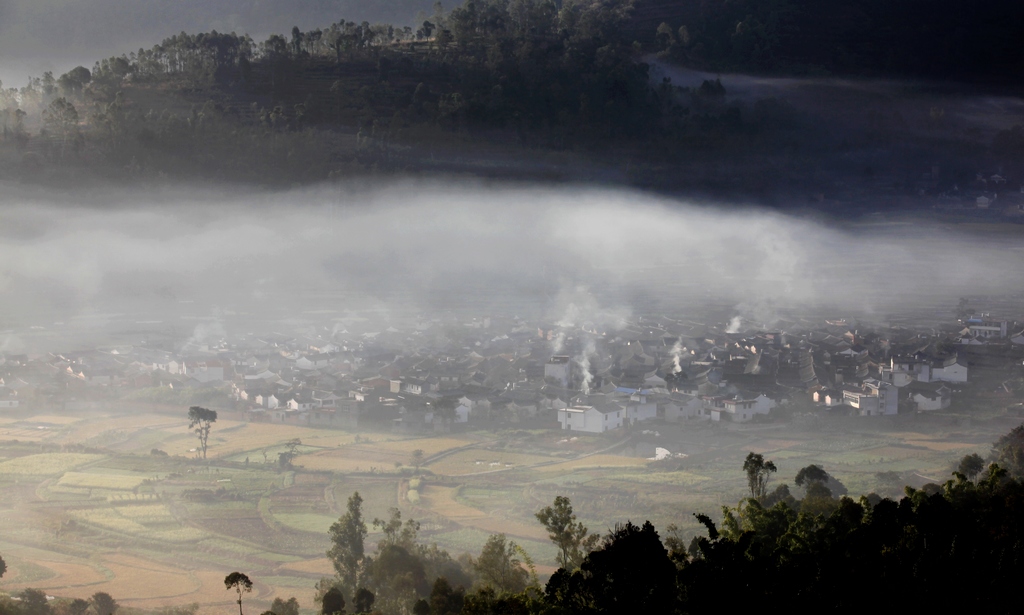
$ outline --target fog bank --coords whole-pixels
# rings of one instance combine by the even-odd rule
[[[879,315],[936,303],[954,305],[958,296],[1015,292],[1024,280],[1020,267],[1024,236],[1015,232],[980,235],[951,228],[906,224],[839,226],[762,209],[666,199],[631,191],[464,186],[406,182],[379,189],[325,187],[269,194],[110,191],[79,197],[31,194],[4,197],[0,210],[0,287],[5,307],[3,327],[36,325],[106,314],[140,320],[229,312],[274,316],[318,310],[377,309],[417,311],[468,310],[561,316],[567,303],[592,302],[589,310],[613,313],[680,312],[700,304],[733,305],[738,316],[768,322],[776,310],[826,308]]]

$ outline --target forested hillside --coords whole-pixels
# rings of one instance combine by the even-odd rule
[[[878,166],[897,169],[885,185],[915,194],[922,169],[898,167],[919,159],[950,168],[950,188],[973,176],[979,165],[1001,166],[1018,141],[1007,119],[954,118],[953,104],[968,108],[971,102],[936,100],[931,91],[893,85],[886,92],[819,83],[735,97],[710,73],[683,87],[663,75],[674,66],[721,71],[1010,79],[1023,61],[1015,45],[1024,9],[999,1],[967,12],[963,2],[918,3],[682,0],[468,0],[448,10],[439,4],[414,27],[342,19],[311,29],[298,26],[264,38],[234,31],[182,32],[151,46],[57,75],[46,73],[19,87],[0,85],[0,173],[26,181],[80,181],[84,175],[119,179],[181,177],[288,185],[370,172],[457,173],[517,178],[597,181],[767,198],[781,194],[822,194],[854,174],[873,176]]]

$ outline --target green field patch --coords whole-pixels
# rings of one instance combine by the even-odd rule
[[[57,573],[49,568],[39,565],[27,560],[20,559],[13,563],[12,567],[17,574],[9,576],[6,581],[22,584],[26,584],[37,583],[57,576]]]
[[[249,556],[259,554],[264,552],[264,550],[256,546],[238,541],[234,541],[221,538],[214,537],[204,539],[197,544],[201,548],[208,548],[231,552]]]
[[[274,512],[273,515],[274,519],[287,527],[297,530],[322,534],[327,533],[331,525],[337,521],[337,517],[322,514],[312,513],[297,513],[293,512],[281,513]]]
[[[354,481],[333,484],[332,488],[338,516],[344,513],[347,502],[352,493],[358,491],[363,500],[362,510],[364,518],[370,520],[376,517],[383,518],[388,518],[390,508],[400,505],[397,499],[397,479],[393,480],[379,481],[362,483]]]
[[[551,476],[544,476],[536,480],[528,481],[537,485],[554,485],[562,487],[579,485],[589,483],[598,477],[591,476],[584,472],[569,473]]]
[[[145,537],[173,543],[189,543],[199,541],[208,535],[201,530],[189,527],[178,527],[173,529],[160,530],[153,532],[148,532]]]
[[[848,438],[822,438],[808,441],[793,447],[796,450],[812,451],[830,453],[835,453],[873,448],[887,445],[892,443],[891,440]]]
[[[771,452],[768,458],[775,460],[783,459],[802,458],[807,457],[811,451],[803,450],[785,449],[787,450],[779,450]]]
[[[88,463],[104,459],[104,455],[72,453],[43,453],[14,458],[0,463],[0,475],[37,475],[42,476],[59,474]]]
[[[278,464],[279,455],[289,451],[291,447],[282,444],[260,449],[256,449],[245,451],[225,457],[227,461],[243,463],[248,459],[250,465],[265,466],[272,467]],[[321,450],[325,450],[325,447],[307,445],[303,445],[296,446],[295,450],[298,455],[309,454],[317,452]],[[266,452],[266,457],[264,457],[264,452]]]
[[[484,544],[492,534],[481,530],[470,528],[462,528],[462,529],[431,535],[428,542],[435,542],[440,546],[454,553],[464,553],[479,554]]]
[[[154,501],[159,501],[159,497],[155,494],[141,493],[117,493],[107,496],[107,501],[113,503],[139,502]]]
[[[634,483],[651,484],[659,484],[681,486],[692,486],[712,480],[709,477],[685,471],[672,471],[670,472],[622,473],[609,476],[610,479],[626,481]]]
[[[124,517],[146,525],[174,523],[176,525],[175,519],[165,505],[161,504],[144,504],[142,505],[128,505],[116,507],[117,513]]]
[[[879,448],[831,454],[822,456],[822,461],[827,464],[832,463],[846,465],[857,465],[880,464],[908,460],[918,460],[929,455],[927,451],[898,447],[883,447]]]
[[[201,530],[190,527],[182,527],[161,504],[150,507],[139,507],[131,506],[94,508],[71,511],[71,515],[80,521],[105,530],[141,538],[177,543],[198,541],[208,535]],[[136,512],[135,508],[144,508],[144,510]]]
[[[513,468],[557,460],[546,456],[530,455],[513,452],[478,449],[473,449],[454,453],[428,465],[435,474],[448,475],[460,475],[490,472],[498,470],[507,470]]]

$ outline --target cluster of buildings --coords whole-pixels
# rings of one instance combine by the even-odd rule
[[[108,396],[133,389],[211,389],[250,421],[351,428],[367,423],[404,432],[447,431],[462,423],[524,423],[591,433],[607,432],[654,420],[673,422],[692,420],[750,422],[792,402],[818,405],[819,411],[873,416],[949,408],[954,391],[969,381],[968,351],[995,345],[1024,349],[1024,336],[1014,334],[1014,323],[972,317],[937,329],[877,328],[840,321],[779,323],[772,330],[736,331],[731,327],[652,316],[601,328],[592,323],[558,324],[514,318],[459,319],[451,317],[374,327],[368,319],[326,323],[299,333],[247,334],[172,351],[144,346],[101,348],[74,353],[0,356],[0,408],[15,408],[22,403],[58,403],[71,397]]]

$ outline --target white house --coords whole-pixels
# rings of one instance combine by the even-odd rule
[[[953,356],[945,359],[933,362],[931,370],[931,381],[936,381],[956,383],[963,383],[967,382],[968,368],[965,364],[961,363],[957,356]]]
[[[629,401],[626,406],[626,417],[630,424],[634,423],[658,418],[658,409],[657,404],[653,399],[649,399],[647,394],[640,392],[636,392],[631,395]]]
[[[950,388],[941,382],[927,383],[915,382],[908,386],[909,398],[915,403],[917,411],[930,411],[946,409],[951,405],[951,392]]]
[[[268,409],[277,409],[280,404],[279,398],[273,394],[258,394],[254,399],[255,403]]]
[[[913,357],[890,358],[890,366],[882,366],[880,372],[881,378],[898,387],[904,387],[915,381],[925,383],[939,381],[960,383],[967,382],[968,376],[968,367],[955,355],[942,359],[928,359]]]
[[[558,411],[558,417],[562,430],[579,431],[593,433],[603,433],[621,427],[626,411],[614,404],[608,404],[599,408],[592,406],[572,406]]]
[[[302,395],[294,396],[287,400],[286,407],[290,410],[305,412],[319,407],[316,401],[309,394],[304,394]]]
[[[843,404],[843,393],[828,389],[821,389],[813,392],[812,397],[813,401],[828,407],[838,406]]]
[[[754,395],[733,394],[729,395],[707,396],[702,397],[704,411],[710,414],[712,421],[719,421],[723,418],[735,422],[744,422],[752,420],[755,415],[762,414],[768,414],[776,405],[775,401],[762,394]]]
[[[843,398],[845,404],[857,409],[861,416],[890,415],[898,414],[898,388],[887,382],[869,379],[860,386],[847,386],[843,388]]]
[[[976,338],[989,339],[1002,339],[1007,337],[1008,321],[991,321],[969,320],[967,329],[970,335]]]
[[[673,422],[677,422],[683,419],[693,418],[701,415],[703,405],[700,399],[694,396],[676,392],[670,395],[667,401],[659,404],[659,413],[666,421]]]

